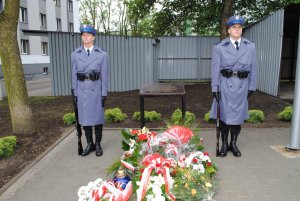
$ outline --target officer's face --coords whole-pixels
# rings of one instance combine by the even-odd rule
[[[242,25],[238,24],[236,24],[232,25],[228,30],[229,35],[230,33],[230,37],[238,39],[241,37],[242,33],[242,27],[243,29]]]
[[[86,33],[82,33],[81,36],[82,41],[84,45],[89,45],[93,44],[93,43],[95,36],[92,35],[94,34]]]

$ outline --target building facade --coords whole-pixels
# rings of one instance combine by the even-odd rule
[[[49,45],[48,32],[78,32],[79,28],[79,0],[20,0],[19,20],[18,29],[18,40],[22,62],[25,75],[40,74],[47,74],[50,70]],[[5,0],[0,0],[0,12],[5,9]],[[0,70],[0,78],[3,77],[2,70]],[[0,62],[0,68],[1,66],[1,60]]]

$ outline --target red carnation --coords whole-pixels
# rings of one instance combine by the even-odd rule
[[[142,134],[138,136],[138,141],[144,141],[148,140],[147,134]]]
[[[133,135],[135,135],[139,133],[139,130],[132,130],[131,133]]]
[[[209,167],[213,164],[211,162],[207,162],[206,165],[208,167]]]
[[[206,152],[204,152],[204,156],[208,156],[210,155]]]
[[[197,163],[199,161],[195,158],[193,158],[192,161],[193,163]]]

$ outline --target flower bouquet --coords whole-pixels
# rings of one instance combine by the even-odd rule
[[[137,201],[163,201],[167,200],[178,201],[183,200],[188,201],[211,200],[215,189],[215,183],[213,177],[216,172],[216,167],[209,157],[208,152],[201,152],[204,148],[201,144],[203,139],[196,135],[188,128],[180,126],[174,126],[159,134],[150,131],[146,128],[139,130],[123,130],[122,135],[124,138],[122,142],[122,148],[124,152],[120,160],[114,163],[109,169],[109,173],[118,172],[122,166],[126,169],[126,175],[130,177],[130,181],[125,185],[121,182],[108,182],[101,180],[79,189],[78,196],[83,194],[84,200],[100,200],[107,199],[116,201],[129,200],[132,193]],[[94,185],[101,196],[97,199],[89,199],[88,195],[93,195]],[[106,193],[100,189],[106,189]]]

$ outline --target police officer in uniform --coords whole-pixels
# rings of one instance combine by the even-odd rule
[[[228,151],[231,151],[235,157],[240,157],[241,153],[237,146],[237,139],[241,129],[241,124],[243,124],[245,120],[249,118],[248,113],[248,99],[255,90],[256,92],[256,77],[257,65],[255,45],[253,42],[241,37],[244,23],[244,18],[240,16],[232,16],[227,21],[229,37],[224,39],[213,47],[211,69],[211,75],[212,81],[211,83],[214,99],[211,110],[211,118],[216,119],[217,114],[216,107],[218,101],[220,105],[220,127],[222,142],[222,146],[220,152],[220,157],[225,157]],[[229,130],[231,135],[230,143],[228,145],[228,140]]]
[[[107,52],[98,47],[94,46],[94,42],[96,31],[92,25],[82,25],[80,29],[83,46],[76,49],[74,51],[71,55],[72,75],[72,89],[77,103],[79,122],[82,125],[85,132],[87,142],[87,146],[81,155],[84,156],[88,155],[92,151],[96,150],[96,156],[101,156],[103,153],[100,142],[101,143],[103,126],[105,120],[104,113],[104,107],[107,95],[109,71],[109,65]],[[93,126],[95,133],[95,145],[93,141]]]

